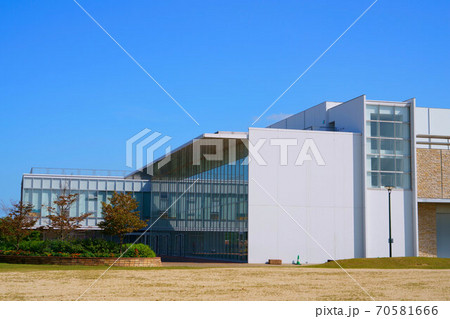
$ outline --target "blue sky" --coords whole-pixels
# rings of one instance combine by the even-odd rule
[[[34,166],[125,169],[125,141],[145,127],[173,137],[171,143],[174,147],[202,133],[223,130],[246,131],[251,124],[373,1],[300,1],[115,1],[81,0],[77,1],[197,119],[199,127],[97,26],[72,0],[15,1],[0,1],[0,108],[0,135],[1,155],[0,201],[19,200],[21,175]],[[366,93],[370,99],[402,100],[415,97],[419,106],[448,107],[449,69],[450,1],[400,0],[396,1],[379,0],[372,8],[255,126],[265,126],[284,114],[292,114],[326,100],[344,101]]]

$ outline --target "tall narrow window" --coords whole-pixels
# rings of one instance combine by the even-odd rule
[[[367,159],[366,163],[367,173],[367,184],[369,188],[378,188],[386,186],[394,186],[398,188],[409,189],[411,186],[411,169],[410,133],[410,125],[409,106],[396,106],[376,105],[368,104],[366,107],[366,147]]]

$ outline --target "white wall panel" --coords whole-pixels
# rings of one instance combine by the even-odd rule
[[[324,248],[334,258],[350,258],[362,256],[362,197],[363,193],[361,163],[361,135],[351,133],[249,128],[249,138],[251,143],[256,144],[257,140],[265,137],[267,141],[259,152],[268,165],[258,165],[253,159],[249,165],[249,263],[264,263],[270,258],[280,258],[285,263],[291,263],[300,254],[300,262],[319,263],[331,258],[320,246]],[[327,165],[321,167],[314,161],[305,161],[302,166],[296,166],[295,162],[305,139],[313,139]],[[279,138],[297,139],[298,146],[288,146],[288,165],[284,166],[280,164],[280,146],[270,145],[270,140]],[[303,230],[278,206],[277,201],[305,230]],[[275,202],[257,183],[275,198]],[[358,230],[353,227],[356,222]]]
[[[384,189],[368,189],[366,193],[366,208],[367,212],[366,217],[367,230],[366,243],[366,251],[367,257],[385,257],[389,256],[388,234],[389,224],[388,211],[389,207],[388,202],[388,192]],[[412,191],[408,190],[393,190],[391,200],[392,210],[392,237],[394,238],[393,251],[393,256],[414,256],[414,250],[413,223]]]

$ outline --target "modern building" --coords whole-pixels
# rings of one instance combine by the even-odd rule
[[[62,172],[41,169],[22,176],[22,200],[34,204],[41,225],[48,223],[41,205],[50,205],[62,189],[79,194],[79,199],[70,214],[92,213],[83,226],[82,231],[98,231],[97,224],[101,219],[101,202],[107,200],[114,191],[132,193],[140,204],[139,211],[152,227],[141,240],[154,248],[158,255],[225,260],[240,262],[263,263],[270,259],[282,259],[284,263],[292,263],[299,255],[300,262],[317,263],[332,259],[367,257],[384,257],[389,255],[389,206],[387,186],[391,187],[391,224],[393,256],[427,256],[450,257],[450,109],[416,107],[414,98],[403,102],[369,100],[363,95],[346,102],[324,102],[264,128],[250,127],[247,132],[220,132],[202,135],[143,168],[128,175],[105,173],[98,175],[74,171]],[[130,235],[130,241],[140,235],[143,231]]]

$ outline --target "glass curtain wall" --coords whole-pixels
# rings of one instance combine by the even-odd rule
[[[247,148],[241,140],[221,139],[221,144],[223,156],[220,160],[207,160],[204,155],[217,153],[216,146],[206,145],[200,147],[200,162],[194,163],[193,145],[188,146],[172,154],[170,162],[160,169],[154,168],[152,180],[151,203],[151,211],[147,212],[146,218],[150,219],[150,224],[159,219],[149,232],[147,241],[156,251],[160,255],[166,255],[213,259],[219,259],[243,262],[247,260],[248,170],[245,160],[248,154]]]
[[[141,212],[150,211],[149,202],[142,199],[150,196],[150,181],[123,180],[123,179],[118,180],[110,179],[106,180],[86,179],[73,177],[65,178],[48,176],[48,177],[29,175],[23,178],[22,191],[22,201],[33,204],[36,216],[41,217],[38,222],[39,226],[47,224],[46,217],[49,213],[45,207],[49,206],[56,207],[53,203],[64,192],[67,194],[78,194],[78,199],[72,206],[70,212],[70,216],[79,216],[85,213],[91,213],[90,217],[86,219],[84,226],[95,226],[102,220],[102,207],[101,202],[107,202],[112,196],[114,191],[121,192],[125,191],[130,193],[138,200],[139,204],[138,210]]]
[[[411,153],[410,130],[410,112],[409,105],[401,106],[378,105],[368,104],[366,107],[366,125],[367,183],[369,188],[379,188],[387,186],[395,186],[396,188],[407,189],[411,189]]]

